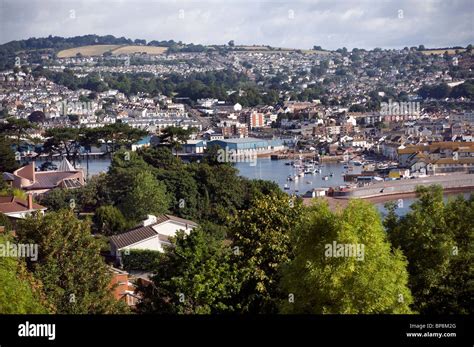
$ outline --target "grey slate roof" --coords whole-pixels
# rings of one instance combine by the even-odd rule
[[[115,235],[110,238],[110,242],[114,244],[118,250],[119,249],[123,248],[152,237],[158,235],[160,241],[165,242],[169,242],[169,238],[165,235],[162,235],[153,229],[154,226],[161,224],[167,221],[173,221],[179,223],[184,224],[188,227],[194,227],[198,225],[193,221],[165,214],[155,217],[157,218],[157,222],[147,226],[140,225],[124,233],[117,235]]]

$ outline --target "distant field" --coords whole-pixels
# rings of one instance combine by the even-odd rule
[[[262,53],[272,53],[287,52],[291,52],[300,51],[306,54],[328,54],[331,52],[326,51],[322,51],[306,50],[302,49],[302,50],[291,48],[285,48],[273,47],[269,48],[268,46],[236,46],[236,48],[247,51],[251,52]]]
[[[317,54],[326,55],[332,53],[329,51],[313,50],[303,50],[302,49],[303,53],[308,54]]]
[[[84,56],[99,56],[106,52],[110,51],[121,46],[119,45],[91,45],[85,46],[77,47],[60,51],[57,55],[60,58],[64,58],[75,57],[79,52]]]
[[[427,55],[441,55],[445,53],[447,51],[449,55],[454,55],[456,50],[457,49],[435,49],[431,50],[426,50],[420,51],[424,54]],[[466,50],[464,49],[458,49],[459,52],[463,52]]]
[[[113,55],[127,54],[140,53],[146,53],[150,55],[159,55],[165,53],[168,47],[143,46],[123,46],[118,48],[111,51]]]
[[[91,45],[85,46],[77,47],[60,51],[57,55],[60,58],[64,58],[75,57],[79,52],[84,56],[100,56],[107,52],[110,52],[114,55],[126,54],[141,53],[146,53],[152,55],[157,55],[162,54],[168,49],[165,47],[141,46],[134,46],[130,45],[126,46],[118,45]]]
[[[236,46],[236,48],[245,50],[256,51],[268,51],[269,49],[269,47],[265,46]]]

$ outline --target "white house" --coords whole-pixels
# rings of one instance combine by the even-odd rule
[[[44,212],[47,208],[41,205],[34,203],[31,193],[27,195],[27,200],[20,199],[20,198],[12,196],[8,196],[0,197],[0,213],[6,215],[9,219],[13,221],[19,219],[23,219],[32,213],[37,212],[44,214]]]
[[[110,239],[111,249],[111,254],[119,259],[122,252],[126,253],[130,250],[150,250],[164,252],[164,246],[171,244],[168,238],[175,236],[178,230],[182,230],[187,234],[198,225],[195,222],[170,215],[162,215],[160,216],[148,215],[148,218],[138,226],[122,234],[112,236]]]

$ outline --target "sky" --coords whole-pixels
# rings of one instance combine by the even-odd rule
[[[464,46],[474,42],[474,0],[231,0],[30,0],[0,0],[0,43],[36,37],[59,36],[67,37],[89,34],[122,36],[133,39],[160,40],[171,40],[200,44],[224,44],[232,40],[238,45],[262,44],[277,47],[309,49],[316,45],[326,49],[349,48],[399,48],[423,45],[430,47]]]

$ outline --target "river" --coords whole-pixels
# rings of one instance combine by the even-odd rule
[[[333,187],[345,184],[342,174],[347,171],[342,163],[323,163],[320,174],[306,175],[295,182],[287,181],[287,176],[295,174],[295,169],[290,165],[284,165],[289,161],[285,160],[272,160],[269,158],[258,158],[254,166],[247,162],[236,163],[235,166],[239,171],[242,176],[251,179],[260,179],[272,181],[278,184],[281,189],[284,189],[285,183],[290,189],[286,192],[302,194],[313,188],[324,188]],[[103,172],[107,172],[110,162],[109,158],[93,159],[89,159],[89,176]],[[396,214],[403,215],[409,211],[410,206],[417,198],[404,198],[400,203]],[[382,214],[387,214],[383,203],[376,203],[375,205]],[[82,160],[77,163],[84,169],[85,174],[87,174],[86,165],[86,160]],[[354,166],[352,173],[361,173],[361,167]],[[38,159],[35,164],[39,167],[43,161]],[[332,174],[327,181],[323,180],[322,177]],[[456,195],[458,194],[446,194],[445,199]],[[469,193],[465,193],[464,196],[469,198]],[[58,165],[58,161],[53,163]]]

